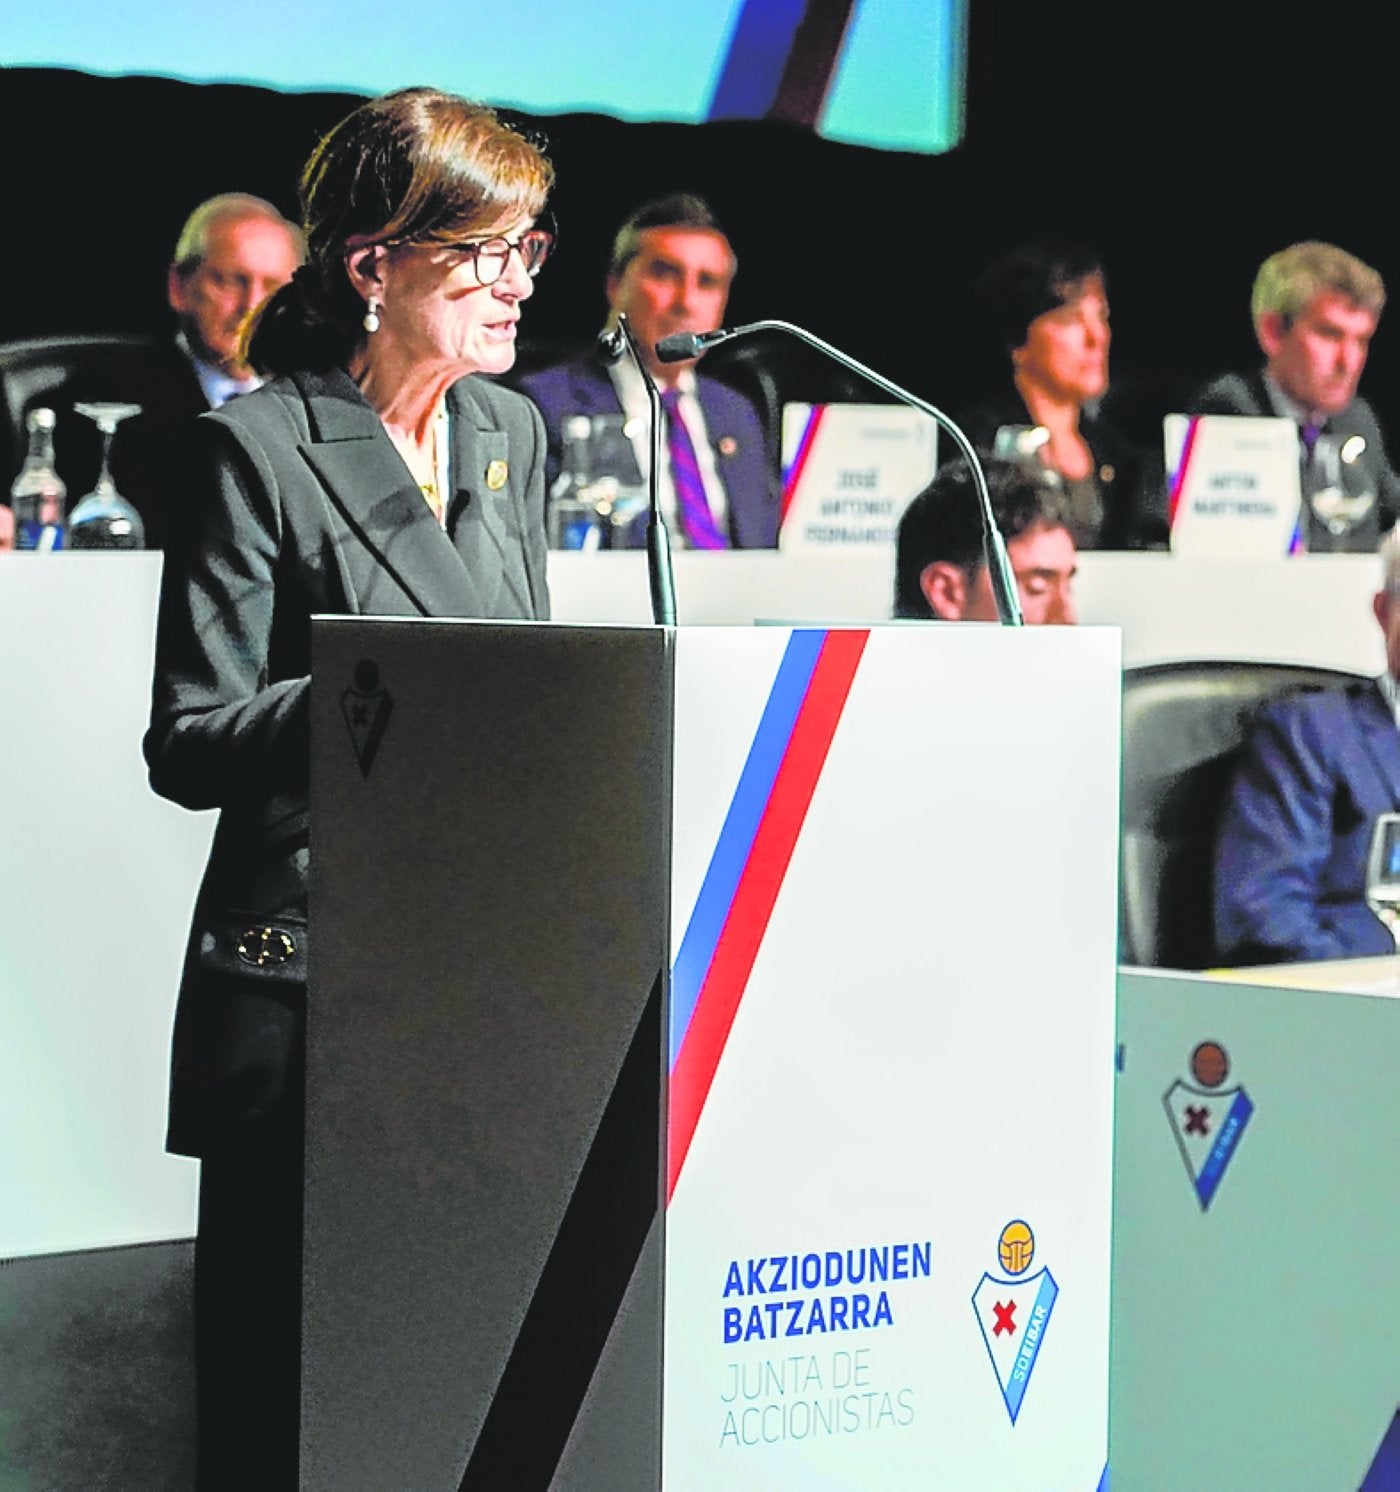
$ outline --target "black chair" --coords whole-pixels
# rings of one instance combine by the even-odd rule
[[[23,462],[27,447],[25,416],[30,408],[46,405],[60,411],[67,407],[64,390],[74,378],[120,354],[151,346],[153,338],[131,334],[98,334],[42,337],[0,344],[0,399],[3,403],[3,426],[0,430],[0,466],[6,491]]]
[[[1198,970],[1217,963],[1212,926],[1212,873],[1216,829],[1239,753],[1257,709],[1265,702],[1293,690],[1341,687],[1362,676],[1333,669],[1273,663],[1194,661],[1130,668],[1124,672],[1120,905],[1120,960],[1128,964]]]

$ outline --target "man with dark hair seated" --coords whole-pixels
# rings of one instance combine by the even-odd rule
[[[1293,694],[1265,708],[1257,719],[1240,761],[1218,833],[1214,885],[1215,934],[1221,962],[1251,964],[1376,955],[1394,951],[1391,935],[1366,904],[1365,887],[1371,836],[1377,814],[1400,810],[1400,575],[1400,530],[1395,530],[1382,542],[1383,582],[1371,605],[1386,639],[1387,669],[1379,678],[1346,687]]]
[[[932,483],[909,503],[898,527],[894,611],[899,618],[997,621],[997,609],[984,557],[980,508],[971,473],[964,461],[945,465]],[[1077,619],[1073,590],[1078,558],[1059,494],[1016,464],[988,461],[984,465],[993,513],[1003,535],[1027,624],[1073,624]]]
[[[661,363],[654,351],[655,343],[675,333],[712,331],[721,325],[738,259],[708,204],[692,194],[678,193],[644,204],[620,227],[612,248],[606,282],[610,326],[624,312],[642,358],[661,393],[666,412],[659,500],[675,546],[708,549],[773,547],[777,538],[779,499],[777,473],[757,414],[747,398],[716,380],[697,373],[695,362]],[[623,416],[630,449],[624,453],[625,469],[615,473],[625,485],[643,485],[650,462],[650,408],[643,380],[628,355],[610,366],[593,351],[513,381],[541,409],[548,438],[547,478],[551,491],[561,466],[564,421],[574,415]],[[645,535],[639,523],[625,537],[629,544],[642,544]]]

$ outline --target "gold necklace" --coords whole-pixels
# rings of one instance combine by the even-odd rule
[[[442,453],[445,443],[442,437],[442,428],[448,423],[445,406],[435,415],[430,428],[430,442],[427,454],[431,474],[427,480],[422,480],[423,452],[415,443],[392,432],[392,436],[422,495],[437,522],[442,525],[444,516],[443,492],[446,486],[446,476],[443,469]]]

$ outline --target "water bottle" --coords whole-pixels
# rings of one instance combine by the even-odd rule
[[[11,502],[15,523],[15,547],[17,551],[52,552],[64,548],[65,532],[64,512],[66,487],[55,470],[53,436],[55,417],[52,409],[41,407],[30,410],[26,418],[29,444],[26,459],[11,488]]]
[[[591,421],[588,415],[571,415],[564,418],[561,425],[561,470],[551,490],[548,517],[549,544],[551,548],[580,550],[600,548],[602,534],[596,502],[589,490],[591,475]]]

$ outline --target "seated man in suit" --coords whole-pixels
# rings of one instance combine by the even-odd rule
[[[99,461],[92,422],[70,412],[72,401],[110,400],[141,405],[142,414],[120,424],[112,449],[112,470],[117,489],[135,505],[145,522],[147,547],[160,548],[184,497],[184,481],[179,454],[182,428],[197,415],[262,383],[241,358],[241,335],[246,318],[291,277],[303,257],[302,233],[265,200],[249,195],[229,192],[203,202],[191,214],[181,230],[167,277],[167,300],[177,319],[176,335],[145,350],[115,358],[74,381],[65,392],[64,429],[56,443],[71,505],[93,486]]]
[[[1302,241],[1266,259],[1255,280],[1251,305],[1257,340],[1266,360],[1264,366],[1249,374],[1228,373],[1212,381],[1192,400],[1192,413],[1285,417],[1298,425],[1304,492],[1308,492],[1318,437],[1328,436],[1357,452],[1353,437],[1365,443],[1353,458],[1368,476],[1377,496],[1376,507],[1344,535],[1332,535],[1323,523],[1310,516],[1307,548],[1371,551],[1400,514],[1400,480],[1391,468],[1375,413],[1357,390],[1386,297],[1381,275],[1357,258],[1332,244]]]
[[[898,618],[998,621],[997,609],[985,561],[979,502],[967,464],[958,460],[944,465],[932,483],[912,501],[900,520],[897,537],[894,613]],[[1061,494],[1019,465],[988,460],[984,465],[994,518],[1004,537],[1026,624],[1073,624],[1077,618],[1073,589],[1078,557]]]
[[[770,547],[776,544],[779,507],[777,476],[757,413],[745,397],[714,379],[697,374],[694,363],[661,363],[653,350],[658,340],[679,332],[708,332],[721,326],[736,265],[734,250],[706,203],[690,194],[677,194],[646,203],[625,222],[615,238],[606,283],[611,319],[624,312],[647,368],[660,389],[667,412],[666,467],[660,474],[660,501],[674,545],[705,549]],[[519,378],[515,383],[542,410],[548,435],[547,479],[552,491],[561,466],[563,422],[570,416],[607,414],[623,417],[631,451],[618,475],[625,484],[643,486],[650,463],[650,409],[643,381],[628,355],[610,366],[594,352]],[[626,533],[629,545],[645,541],[641,523]]]
[[[1400,732],[1397,728],[1400,668],[1400,535],[1392,531],[1382,546],[1383,584],[1372,605],[1386,640],[1387,671],[1378,678],[1345,689],[1296,693],[1262,709],[1241,758],[1218,833],[1215,867],[1214,918],[1219,957],[1233,965],[1364,956],[1393,952],[1391,936],[1365,903],[1365,878],[1373,825],[1377,814],[1400,809]]]

